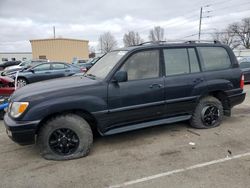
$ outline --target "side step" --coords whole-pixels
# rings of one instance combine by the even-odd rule
[[[106,135],[111,135],[119,133],[131,131],[144,128],[155,126],[162,124],[168,124],[182,121],[189,120],[191,117],[191,115],[184,115],[182,116],[174,117],[163,119],[157,120],[146,122],[136,124],[132,125],[129,125],[112,129],[111,129],[101,135],[108,136]]]

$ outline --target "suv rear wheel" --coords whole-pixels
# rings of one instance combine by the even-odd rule
[[[84,119],[79,116],[72,114],[65,115],[61,115],[54,118],[48,121],[41,129],[38,136],[38,146],[39,144],[41,154],[44,158],[52,160],[65,160],[74,159],[86,156],[89,152],[93,142],[93,136],[92,131],[88,123]]]
[[[199,102],[194,112],[190,121],[191,126],[197,128],[202,129],[206,129],[215,127],[219,126],[222,121],[223,117],[223,107],[221,103],[217,98],[211,96],[207,96],[209,97],[202,98]]]

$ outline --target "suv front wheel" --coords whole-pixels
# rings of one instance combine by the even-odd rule
[[[194,112],[190,121],[191,126],[195,128],[204,129],[213,128],[218,126],[221,124],[223,117],[223,108],[222,104],[217,98],[210,96],[209,96],[201,99],[196,107],[195,111]]]
[[[38,139],[38,146],[39,144],[41,154],[44,158],[52,160],[65,160],[74,159],[86,156],[89,152],[93,142],[93,136],[92,131],[88,123],[81,117],[74,114],[67,114],[65,115],[60,115],[53,118],[43,125],[39,132]]]

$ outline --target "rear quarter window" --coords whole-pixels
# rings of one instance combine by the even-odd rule
[[[203,62],[204,66],[203,68],[205,71],[218,70],[226,69],[231,67],[231,63],[230,58],[227,51],[222,47],[198,47],[199,53]]]

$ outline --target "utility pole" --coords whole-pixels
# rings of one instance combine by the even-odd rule
[[[53,26],[53,34],[54,40],[56,37],[55,30],[55,26]]]
[[[205,5],[205,6],[200,8],[200,12],[199,27],[198,39],[200,42],[201,38],[201,34],[202,20],[204,18],[209,18],[212,16],[209,15],[207,15],[213,11],[210,10],[203,12],[205,8],[206,9],[208,7],[212,6],[210,5]],[[204,15],[205,12],[205,17]]]
[[[201,7],[200,12],[200,16],[199,25],[199,29],[198,40],[200,41],[201,34],[201,30],[202,18],[203,11],[203,7]]]

